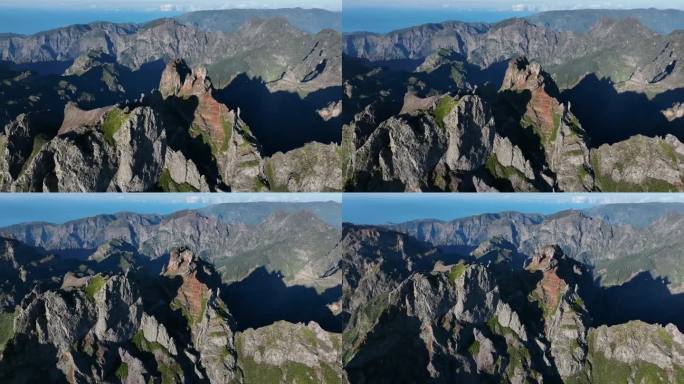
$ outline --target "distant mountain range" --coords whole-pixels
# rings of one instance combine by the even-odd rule
[[[565,11],[551,11],[538,13],[524,18],[536,25],[552,27],[551,28],[556,30],[583,33],[587,31],[600,20],[605,18],[614,20],[635,19],[641,24],[648,28],[661,34],[668,34],[676,30],[684,29],[684,11],[673,9],[662,9],[650,8],[646,9],[592,9]]]
[[[320,9],[285,8],[283,9],[235,9],[200,11],[187,13],[174,18],[184,24],[195,27],[201,30],[210,31],[233,32],[246,22],[253,19],[265,19],[278,17],[286,19],[292,26],[308,33],[314,34],[326,29],[341,31],[342,13]]]
[[[680,234],[684,218],[684,205],[671,203],[651,203],[647,204],[622,204],[601,206],[585,210],[564,211],[549,215],[515,213],[487,214],[447,222],[424,220],[392,225],[387,228],[407,234],[447,251],[468,254],[488,239],[501,239],[509,243],[522,253],[529,254],[541,246],[551,244],[559,246],[565,254],[593,268],[593,277],[603,285],[621,285],[642,272],[650,272],[656,277],[665,278],[673,291],[679,292],[684,289],[684,276],[677,266],[684,263],[684,252],[679,252]]]
[[[174,247],[190,247],[195,254],[212,262],[226,282],[240,280],[258,267],[267,265],[270,271],[282,273],[286,281],[310,285],[325,284],[325,280],[317,279],[335,268],[336,260],[333,250],[339,239],[341,220],[341,207],[339,203],[325,203],[247,203],[218,205],[196,210],[183,211],[163,216],[147,214],[123,213],[85,218],[61,224],[39,223],[20,224],[0,229],[0,233],[34,247],[68,255],[88,254],[104,244],[116,240],[123,241],[151,259],[163,257]],[[288,253],[282,254],[281,249],[297,249],[298,257],[294,261]]]

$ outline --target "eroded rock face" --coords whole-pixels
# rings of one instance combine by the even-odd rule
[[[234,191],[248,191],[256,189],[261,163],[260,149],[256,139],[245,122],[240,119],[238,111],[231,110],[225,105],[217,101],[213,96],[214,90],[212,83],[208,76],[206,68],[200,66],[191,70],[183,60],[176,60],[168,63],[162,75],[160,90],[165,99],[172,98],[170,102],[176,104],[195,103],[191,116],[184,116],[188,120],[190,136],[207,144],[218,167],[222,181]],[[173,180],[178,184],[184,184],[183,178],[176,178],[172,176],[179,173],[171,167],[166,167],[170,170]],[[188,184],[196,186],[197,182]]]
[[[483,166],[491,151],[494,138],[494,121],[488,108],[478,96],[465,96],[457,100],[445,95],[448,110],[444,116],[434,116],[430,114],[420,114],[416,116],[400,115],[381,122],[354,154],[354,170],[353,183],[362,189],[377,190],[385,190],[425,191],[434,189],[449,190],[457,190],[464,175]]]
[[[0,186],[6,190],[11,188],[12,181],[20,177],[25,170],[31,158],[55,133],[55,129],[58,124],[50,113],[36,112],[30,112],[32,113],[22,114],[5,126],[4,130],[0,136]]]
[[[684,117],[684,103],[681,103],[677,102],[679,103],[674,103],[671,107],[664,110],[662,112],[668,121],[672,122],[676,120],[680,119]]]
[[[513,92],[524,95],[529,98],[525,106],[525,113],[522,118],[521,125],[523,129],[532,129],[538,137],[544,149],[545,158],[549,168],[555,174],[557,189],[567,191],[593,190],[593,181],[590,175],[589,150],[584,140],[585,133],[576,117],[570,112],[569,107],[559,101],[560,94],[550,75],[542,70],[541,65],[537,63],[530,63],[526,57],[520,57],[510,61],[501,88],[501,92]]]
[[[585,132],[567,105],[559,101],[560,93],[551,76],[537,63],[532,63],[523,56],[510,61],[500,91],[490,90],[481,92],[469,86],[464,79],[468,75],[462,67],[449,61],[452,80],[463,83],[456,91],[444,94],[438,88],[432,89],[421,80],[409,79],[408,91],[402,92],[403,101],[397,100],[399,91],[393,88],[392,77],[377,69],[369,69],[363,76],[374,82],[388,82],[388,90],[366,98],[374,98],[353,116],[353,121],[344,131],[342,147],[350,141],[354,149],[346,185],[348,190],[462,191],[497,191],[501,190],[528,191],[582,191],[595,189],[588,147],[585,141]],[[362,86],[350,80],[349,89],[363,91]],[[350,105],[363,102],[352,99]],[[440,50],[436,56],[447,55]],[[391,112],[401,106],[399,113]]]
[[[638,373],[643,363],[649,363],[656,366],[655,371],[668,382],[676,382],[681,379],[681,374],[676,373],[684,363],[684,359],[681,352],[684,345],[684,336],[672,323],[664,326],[653,324],[648,324],[638,321],[633,321],[628,323],[611,327],[603,326],[590,330],[589,337],[591,352],[591,358],[594,362],[602,358],[618,364],[619,369]],[[593,371],[593,375],[599,376]]]
[[[636,188],[646,191],[678,191],[683,189],[682,177],[684,173],[681,160],[684,159],[684,145],[675,137],[671,135],[653,138],[637,135],[625,141],[610,145],[605,144],[591,151],[591,160],[596,178],[596,187],[602,191],[622,191]]]
[[[302,375],[316,382],[327,383],[338,382],[342,383],[347,382],[345,373],[340,366],[341,354],[341,338],[339,334],[334,334],[324,331],[315,321],[307,324],[294,324],[281,321],[268,326],[257,329],[249,329],[236,335],[236,343],[238,350],[238,364],[242,370],[245,382],[258,382],[267,370],[278,372],[273,379],[280,381],[289,381],[296,375]],[[262,371],[254,370],[255,364],[261,367]],[[294,370],[300,370],[299,374]]]
[[[192,69],[181,59],[176,59],[169,62],[162,73],[159,88],[161,94],[164,99],[179,94],[183,86],[186,82],[186,78],[192,73]]]
[[[339,146],[335,144],[324,144],[312,142],[301,148],[295,149],[283,154],[279,152],[264,161],[263,176],[271,191],[300,191],[304,192],[327,191],[341,191],[344,187]]]
[[[198,363],[206,373],[208,379],[213,383],[230,383],[236,376],[236,355],[234,343],[234,336],[231,327],[233,320],[227,308],[219,296],[219,292],[209,286],[217,283],[218,277],[210,266],[198,259],[193,252],[185,248],[179,248],[171,251],[170,259],[162,274],[168,277],[180,277],[182,281],[171,304],[171,309],[181,311],[186,320],[191,332],[193,346],[199,352]]]
[[[39,145],[34,144],[31,156],[25,161],[22,172],[16,176],[5,180],[11,190],[24,191],[84,192],[89,191],[147,191],[155,189],[161,173],[167,149],[166,134],[159,114],[150,107],[139,107],[129,111],[113,108],[99,111],[94,115],[89,111],[81,118],[74,117],[81,111],[72,109],[67,114],[71,122],[78,121],[85,124],[75,128],[70,126],[58,136]],[[93,126],[94,116],[99,118]]]
[[[0,381],[14,383],[43,381],[77,383],[95,383],[108,382],[141,383],[169,381],[180,383],[206,382],[211,383],[263,383],[269,372],[278,371],[284,382],[309,379],[323,382],[346,383],[346,376],[339,362],[341,334],[327,332],[313,322],[307,325],[282,322],[236,334],[236,324],[227,306],[221,298],[220,288],[224,286],[212,264],[202,260],[185,247],[171,249],[169,259],[160,275],[147,256],[139,254],[133,246],[118,238],[102,244],[86,259],[60,259],[40,249],[26,246],[15,240],[2,238],[0,242],[0,263],[7,271],[0,271],[0,316],[3,322],[3,338],[0,347]],[[310,222],[316,218],[309,211],[289,214],[279,213],[265,219],[273,232],[298,225],[293,220]],[[324,270],[329,270],[331,261],[316,260]],[[318,266],[310,266],[304,274],[317,270]],[[321,222],[319,226],[324,230],[328,226]]]
[[[63,291],[49,291],[42,293],[33,293],[26,297],[16,314],[15,331],[11,355],[6,355],[0,367],[0,376],[14,380],[37,380],[43,377],[50,377],[54,380],[72,383],[101,381],[118,360],[117,348],[110,350],[108,346],[124,344],[133,337],[139,326],[142,313],[142,300],[127,278],[120,275],[107,278],[99,275],[91,278],[86,289],[67,292]],[[42,363],[35,367],[36,360]]]
[[[529,355],[520,361],[506,360],[507,351],[517,348],[526,349],[533,345],[527,340],[527,333],[518,316],[508,305],[502,302],[494,276],[483,267],[458,265],[447,271],[430,275],[420,273],[412,275],[388,295],[375,297],[359,309],[352,327],[347,328],[350,344],[345,344],[344,362],[351,382],[392,380],[399,377],[406,377],[420,381],[449,382],[456,380],[474,379],[482,375],[507,376],[512,383],[534,378],[538,374],[536,364]]]
[[[158,322],[154,316],[143,314],[141,319],[140,328],[145,339],[151,342],[160,344],[164,348],[169,351],[170,354],[174,356],[178,354],[176,346],[173,337],[171,337],[163,324]]]

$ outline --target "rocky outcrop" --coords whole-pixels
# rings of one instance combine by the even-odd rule
[[[342,191],[344,186],[341,163],[344,155],[341,148],[335,144],[324,144],[313,142],[307,144],[303,147],[284,153],[279,152],[264,160],[263,167],[263,179],[266,183],[270,191],[297,191],[306,192],[325,191],[329,192],[336,191]]]
[[[590,360],[592,364],[591,369],[587,369],[587,376],[594,382],[607,379],[612,376],[612,380],[625,380],[625,382],[638,382],[639,378],[646,377],[653,377],[664,382],[679,382],[683,377],[681,371],[684,362],[681,351],[684,346],[684,336],[672,323],[665,326],[644,323],[639,321],[633,321],[628,323],[609,327],[603,326],[589,330]]]
[[[30,380],[42,377],[52,377],[56,380],[70,382],[95,382],[102,379],[118,359],[117,349],[109,350],[106,345],[121,345],[132,338],[139,327],[142,314],[142,302],[135,289],[125,276],[104,277],[97,275],[92,277],[84,289],[71,292],[55,291],[31,294],[25,299],[16,315],[14,340],[11,346],[12,352],[0,366],[0,376],[14,380]],[[40,360],[39,368],[31,367],[32,361],[35,365],[36,359]]]
[[[670,122],[672,122],[678,119],[680,119],[684,117],[684,103],[681,103],[677,102],[679,103],[674,103],[671,107],[664,110],[662,112],[666,119]]]
[[[399,283],[415,271],[426,271],[431,269],[438,252],[428,245],[415,240],[403,234],[393,231],[370,227],[361,227],[347,226],[344,230],[341,245],[342,252],[341,267],[343,274],[342,281],[343,301],[343,308],[350,313],[354,312],[361,303],[367,302],[371,297],[383,295],[396,288]]]
[[[189,135],[207,144],[214,160],[218,166],[222,181],[233,190],[240,191],[258,190],[258,179],[261,163],[260,149],[256,139],[245,122],[240,119],[239,110],[233,111],[213,97],[214,89],[204,67],[197,67],[192,71],[183,60],[176,60],[169,63],[163,73],[160,88],[163,97],[167,99],[173,96],[172,104],[184,104],[185,100],[192,99],[196,104],[192,112],[192,116],[184,116],[189,126]],[[175,184],[182,184],[188,182],[189,177],[172,177],[180,172],[172,167],[177,164],[167,167]],[[180,166],[180,171],[188,168]]]
[[[179,243],[197,244],[193,238],[216,244],[216,240],[233,238],[233,244],[223,243],[216,248],[228,253],[218,264],[236,280],[241,280],[257,268],[269,268],[285,290],[308,292],[305,296],[295,295],[297,300],[316,300],[316,310],[327,312],[326,303],[334,307],[339,275],[335,270],[340,255],[331,249],[339,240],[339,232],[317,217],[327,205],[315,204],[309,206],[316,214],[305,210],[298,204],[268,204],[259,206],[215,207],[202,216],[199,212],[180,212],[164,220],[154,215],[119,214],[95,218],[69,228],[71,243],[53,254],[9,238],[0,238],[0,382],[16,383],[40,381],[79,383],[121,382],[128,383],[168,382],[185,383],[261,383],[277,374],[285,382],[308,382],[345,383],[346,377],[339,362],[341,334],[325,331],[317,323],[293,324],[282,321],[237,334],[238,325],[222,297],[234,298],[235,293],[221,293],[224,283],[214,266],[185,247],[173,247]],[[236,305],[241,325],[248,324],[253,306]],[[318,288],[317,281],[321,281],[322,300],[314,289],[291,285],[309,284]],[[163,234],[158,243],[149,240],[152,233]],[[202,246],[199,251],[205,256],[217,253]],[[330,315],[323,326],[326,330],[335,319]],[[230,217],[206,217],[221,213]],[[248,255],[240,261],[239,254],[244,251]],[[258,254],[258,261],[248,256]],[[286,250],[295,250],[296,257]]]
[[[536,255],[532,258],[527,266],[528,271],[538,271],[542,273],[541,279],[537,284],[532,294],[534,299],[540,306],[544,314],[544,334],[550,345],[550,354],[554,359],[558,373],[563,378],[577,376],[585,367],[587,355],[587,328],[591,323],[591,319],[579,293],[578,281],[591,279],[586,270],[563,254],[559,247],[553,246],[547,246],[541,248]]]
[[[352,315],[369,322],[351,322],[344,334],[351,343],[345,344],[343,360],[351,382],[372,381],[408,377],[413,381],[449,382],[455,380],[475,379],[481,375],[507,378],[512,382],[539,377],[539,370],[545,370],[529,353],[513,358],[515,351],[530,349],[532,344],[517,314],[507,304],[503,303],[494,277],[484,267],[459,264],[453,266],[445,272],[429,274],[413,274],[393,291],[386,295],[374,297]]]
[[[560,93],[550,75],[542,70],[541,66],[537,63],[530,63],[524,56],[510,61],[501,88],[501,92],[514,92],[518,94],[529,95],[529,99],[523,107],[525,112],[521,119],[520,125],[524,129],[532,129],[539,139],[542,146],[549,169],[555,174],[557,186],[560,190],[569,191],[593,190],[593,181],[589,172],[589,149],[584,140],[584,131],[576,117],[571,113],[568,106],[559,102]]]
[[[478,96],[464,96],[458,100],[446,95],[436,103],[432,113],[415,116],[398,115],[380,123],[354,154],[352,184],[360,189],[371,190],[394,190],[417,191],[440,190],[458,190],[461,183],[469,184],[468,173],[483,167],[492,149],[495,131],[493,118],[488,108]]]
[[[591,151],[591,162],[596,179],[596,188],[603,192],[618,191],[629,191],[633,190],[655,192],[680,191],[684,189],[682,160],[684,156],[684,145],[673,135],[651,138],[639,135],[625,141],[610,145],[605,144]]]
[[[87,122],[77,128],[69,127],[63,134],[48,141],[38,135],[34,140],[33,151],[23,164],[21,172],[4,181],[9,185],[8,189],[19,191],[140,191],[153,190],[161,173],[163,162],[167,148],[166,137],[159,114],[149,107],[141,107],[130,110],[116,108],[98,112],[99,119],[94,127]],[[83,117],[69,119],[84,121],[89,120],[90,113],[86,113]],[[79,112],[71,109],[68,116]]]
[[[169,261],[162,273],[168,277],[180,277],[182,282],[171,304],[171,309],[181,311],[186,320],[192,335],[192,342],[195,348],[199,352],[198,363],[204,370],[208,379],[213,383],[230,383],[236,376],[236,355],[231,326],[233,320],[227,308],[219,296],[219,292],[208,286],[216,284],[219,279],[212,268],[201,261],[188,249],[181,248],[172,250]]]
[[[54,134],[56,126],[54,119],[49,113],[34,112],[20,115],[13,121],[4,127],[4,131],[0,137],[0,183],[5,190],[9,189],[12,181],[19,177],[26,168],[35,155],[41,148]]]
[[[12,63],[63,62],[73,60],[73,64],[60,76],[44,77],[29,72],[17,73],[8,70],[0,91],[0,95],[10,101],[0,112],[0,124],[12,122],[9,128],[23,124],[18,116],[29,111],[34,121],[39,111],[47,110],[53,119],[63,119],[61,123],[37,125],[22,138],[16,134],[0,134],[0,152],[10,149],[10,155],[0,157],[0,189],[7,191],[119,191],[123,192],[178,191],[255,191],[268,190],[260,146],[255,136],[242,118],[238,107],[233,109],[224,104],[225,95],[217,96],[213,86],[225,87],[238,76],[254,79],[254,85],[267,92],[296,92],[303,96],[324,89],[332,89],[341,83],[341,43],[338,31],[324,30],[312,35],[294,28],[283,18],[272,17],[273,12],[266,12],[270,17],[242,20],[239,27],[229,32],[201,30],[172,19],[157,20],[143,25],[102,23],[67,27],[31,36],[0,36],[0,57]],[[339,176],[328,182],[318,174],[311,178],[304,169],[296,171],[307,180],[290,184],[289,190],[342,190]],[[342,100],[333,100],[326,106],[310,103],[325,122],[332,122],[342,114]],[[332,168],[335,163],[332,147],[316,150]],[[154,82],[163,61],[167,61],[157,92]],[[122,126],[131,123],[129,137],[118,137]],[[298,159],[301,150],[288,157]]]
[[[257,329],[249,329],[236,335],[236,345],[238,349],[238,363],[246,383],[258,383],[268,379],[277,382],[294,382],[299,380],[331,384],[347,382],[345,373],[340,366],[341,352],[341,335],[327,332],[314,322],[306,324],[294,324],[280,321],[271,325]]]

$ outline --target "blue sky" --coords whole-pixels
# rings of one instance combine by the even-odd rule
[[[0,0],[0,7],[17,8],[80,9],[120,10],[175,11],[189,11],[209,9],[248,8],[287,8],[291,7],[314,8],[319,8],[333,10],[340,10],[342,6],[342,0],[238,0],[234,1],[226,0],[108,0],[104,1],[92,0],[34,0],[29,2],[21,0]]]
[[[31,8],[43,8],[62,9],[66,8],[89,9],[127,9],[146,10],[187,11],[207,9],[242,8],[273,8],[290,7],[319,8],[337,10],[344,8],[367,7],[378,7],[443,9],[448,8],[457,9],[515,11],[541,11],[559,9],[600,8],[643,8],[648,7],[684,9],[684,1],[680,0],[514,0],[354,0],[170,0],[108,0],[104,1],[92,0],[34,0],[29,2],[22,0],[0,0],[0,7]]]
[[[501,11],[541,11],[563,9],[606,8],[622,9],[633,8],[667,8],[684,9],[684,1],[680,0],[575,0],[571,1],[565,0],[423,0],[419,1],[411,0],[344,0],[344,8],[367,7],[377,7],[445,9],[496,10]]]
[[[0,227],[23,222],[40,221],[58,223],[99,214],[109,214],[125,211],[129,212],[166,214],[186,209],[199,208],[214,204],[237,202],[271,201],[280,202],[333,201],[341,202],[342,195],[338,193],[295,193],[209,194],[155,193],[127,194],[117,194],[113,193],[101,194],[16,194],[0,193]]]
[[[618,203],[673,202],[684,203],[684,194],[666,194],[650,193],[646,194],[578,193],[553,194],[549,193],[512,193],[500,194],[452,193],[450,194],[345,194],[343,198],[342,214],[344,221],[359,224],[376,224],[397,223],[420,219],[437,219],[446,221],[479,214],[512,211],[548,214],[570,209],[582,209],[597,205]]]

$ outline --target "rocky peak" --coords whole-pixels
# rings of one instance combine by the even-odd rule
[[[200,96],[212,92],[213,88],[211,81],[208,76],[208,73],[206,67],[200,66],[193,69],[190,76],[186,77],[180,90],[179,96],[186,97],[191,95]]]
[[[625,372],[625,377],[633,376],[640,377],[635,374],[645,362],[651,365],[650,371],[654,377],[662,377],[662,382],[679,383],[682,379],[681,371],[684,364],[684,336],[677,327],[671,324],[663,326],[656,324],[648,324],[641,321],[632,321],[627,323],[608,327],[604,325],[590,331],[588,339],[591,353],[589,358],[595,366],[600,361],[607,361]],[[597,366],[592,374],[599,378],[600,373]]]
[[[210,382],[231,382],[236,372],[236,360],[232,329],[233,319],[225,304],[220,297],[220,293],[217,287],[220,283],[220,279],[211,265],[201,260],[190,250],[184,247],[171,250],[170,260],[162,273],[168,277],[181,277],[182,281],[181,285],[177,288],[176,295],[170,304],[171,310],[179,310],[187,322],[187,326],[191,332],[193,345],[199,353],[199,363],[205,370]]]
[[[189,275],[195,272],[197,268],[198,258],[192,251],[184,247],[171,250],[170,257],[168,264],[167,264],[163,273],[168,276],[184,276]]]
[[[203,66],[198,66],[191,69],[183,59],[176,59],[169,62],[162,73],[159,89],[163,97],[176,96],[184,98],[192,96],[196,96],[200,97],[206,94],[212,94],[213,90],[213,86],[208,74],[207,68]]]
[[[517,108],[525,111],[518,124],[524,129],[532,129],[539,138],[541,142],[548,167],[555,173],[557,185],[563,190],[592,190],[594,185],[593,180],[587,170],[591,168],[589,164],[589,149],[584,140],[585,133],[578,120],[570,111],[570,106],[559,102],[560,94],[557,86],[551,76],[543,70],[539,63],[530,63],[526,57],[519,57],[510,61],[505,76],[501,90],[502,97],[507,98],[510,102],[518,104]],[[518,95],[510,95],[511,91]]]
[[[528,270],[546,272],[557,268],[559,260],[565,257],[560,248],[555,245],[548,245],[540,248],[530,261],[527,267]]]
[[[183,59],[176,59],[169,62],[162,73],[159,89],[164,98],[175,95],[178,95],[187,78],[192,72],[192,71]]]
[[[108,348],[114,344],[124,344],[132,338],[138,329],[142,315],[142,301],[136,289],[125,276],[119,275],[108,277],[97,275],[91,277],[83,289],[59,290],[29,293],[15,313],[15,334],[8,354],[0,366],[0,379],[19,373],[28,381],[37,381],[41,378],[50,377],[56,381],[73,383],[103,381],[104,372],[115,369],[114,362],[119,360],[114,356],[116,348]],[[96,377],[94,381],[87,377]]]
[[[519,56],[509,61],[502,85],[501,90],[523,91],[528,90],[533,92],[539,89],[543,90],[551,96],[554,97],[558,96],[558,91],[557,87],[549,74],[544,71],[539,63],[535,62],[530,62],[525,56]]]
[[[557,307],[562,294],[565,290],[567,286],[566,282],[559,276],[558,271],[559,260],[564,256],[557,246],[547,246],[540,249],[533,257],[527,267],[528,271],[538,271],[542,272],[542,277],[537,286],[535,293],[545,309],[555,310]]]
[[[87,260],[98,262],[97,269],[98,271],[115,272],[121,271],[125,273],[128,271],[136,264],[138,255],[136,248],[123,240],[119,239],[113,239],[99,246],[94,253],[89,256]]]

